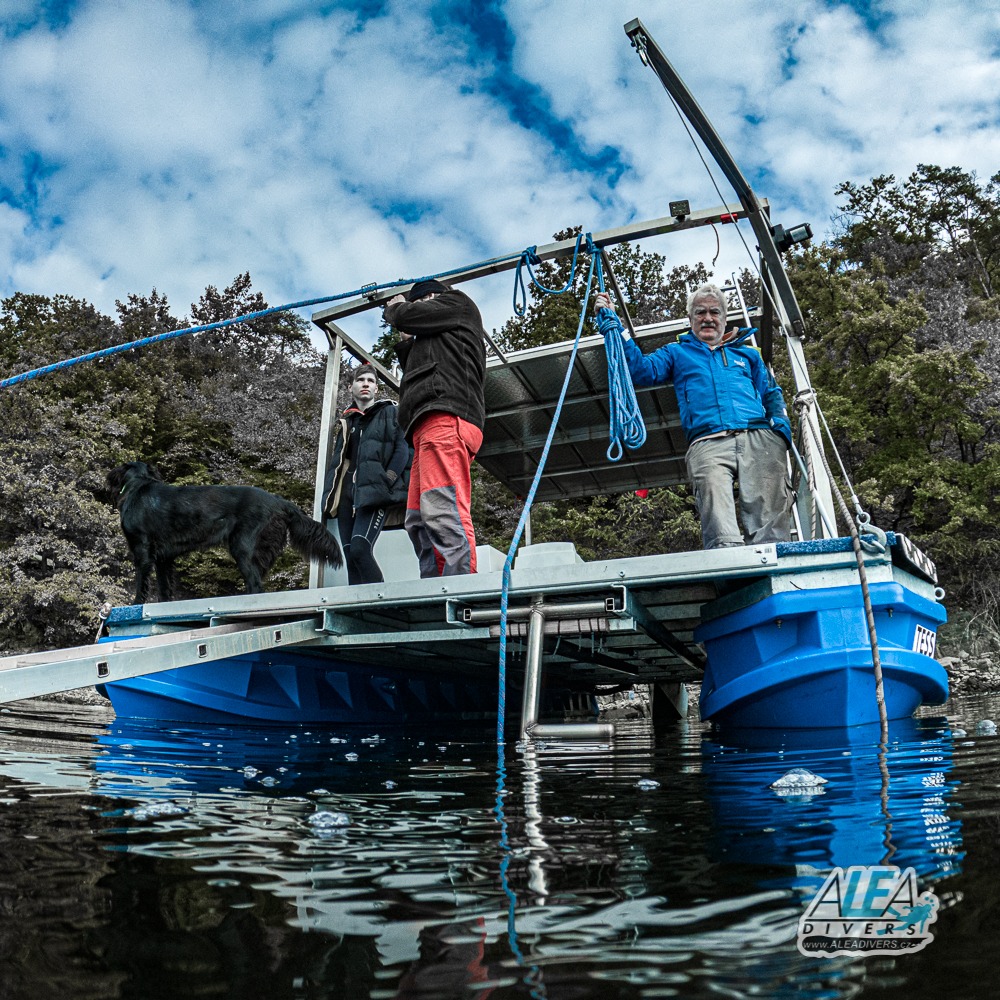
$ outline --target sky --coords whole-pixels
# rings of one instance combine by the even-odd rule
[[[247,3],[183,0],[0,0],[0,298],[18,292],[81,297],[109,315],[130,294],[164,293],[175,315],[184,316],[209,284],[221,289],[246,270],[271,306],[342,293],[367,285],[444,271],[551,242],[554,232],[576,224],[592,232],[668,215],[668,201],[686,198],[696,210],[720,204],[714,185],[654,73],[641,64],[622,27],[637,16],[697,98],[777,223],[809,222],[820,239],[836,230],[837,184],[890,173],[904,179],[920,163],[962,167],[985,181],[1000,170],[1000,6],[980,0],[455,0],[255,0]],[[640,243],[675,264],[711,261],[717,250],[711,229]],[[479,302],[488,329],[499,327],[512,313],[513,273],[462,286]],[[750,263],[732,227],[720,227],[719,276]],[[346,331],[368,344],[378,332],[375,319],[344,321]],[[736,200],[715,165],[713,175],[726,201]]]

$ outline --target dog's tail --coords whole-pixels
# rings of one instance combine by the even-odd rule
[[[343,566],[343,557],[340,546],[332,534],[327,531],[321,524],[306,515],[294,504],[289,503],[286,509],[287,517],[286,521],[291,545],[303,555],[310,559],[321,558],[332,564],[336,568]]]

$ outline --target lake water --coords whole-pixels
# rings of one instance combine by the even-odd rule
[[[837,734],[777,750],[737,735],[722,737],[692,720],[659,734],[639,723],[622,726],[613,746],[586,744],[508,745],[500,774],[491,725],[432,731],[178,729],[119,721],[103,708],[23,702],[0,714],[0,994],[3,1000],[101,998],[506,998],[784,997],[975,998],[995,995],[1000,902],[1000,738],[975,734],[978,721],[1000,718],[1000,698],[977,696],[892,728],[890,748],[881,766],[871,733]],[[800,919],[831,868],[884,863],[912,869],[939,902],[932,940],[918,953],[825,957],[801,954],[795,941]],[[780,795],[769,786],[797,766],[828,779],[820,794]]]

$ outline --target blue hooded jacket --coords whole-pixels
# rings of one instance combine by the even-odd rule
[[[782,392],[768,371],[758,350],[750,346],[722,345],[713,350],[689,331],[680,335],[676,340],[645,356],[633,340],[625,338],[625,357],[635,386],[654,386],[672,382],[677,397],[684,434],[689,444],[704,436],[726,430],[771,429],[782,435],[788,444],[792,442],[791,429]]]

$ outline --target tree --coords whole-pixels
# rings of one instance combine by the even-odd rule
[[[969,322],[976,283],[966,283],[952,255],[966,250],[926,242],[931,229],[924,226],[913,242],[915,223],[902,214],[909,209],[880,178],[869,193],[878,203],[858,224],[858,233],[849,227],[834,244],[803,249],[790,260],[789,271],[806,318],[809,335],[805,348],[814,387],[855,490],[877,525],[907,534],[936,557],[943,582],[965,602],[970,591],[961,567],[977,562],[981,582],[989,572],[995,579],[998,548],[996,483],[1000,454],[995,443],[997,381],[983,365],[983,343],[991,322]],[[920,246],[920,257],[895,256],[888,266],[874,247]],[[891,217],[897,228],[889,233],[885,220]],[[923,168],[926,176],[937,176],[936,168]],[[950,270],[950,282],[941,279]]]
[[[1000,275],[1000,174],[994,175],[984,187],[978,183],[975,174],[954,167],[946,168],[921,164],[901,185],[893,175],[880,175],[864,186],[846,182],[837,187],[836,194],[846,196],[846,203],[840,207],[842,231],[836,242],[848,259],[866,266],[876,255],[896,273],[915,272],[928,260],[947,259],[952,274],[980,298],[993,298]]]

